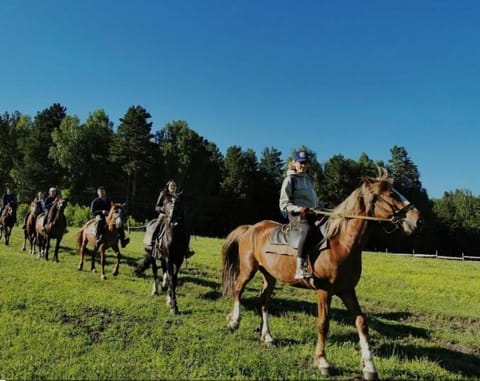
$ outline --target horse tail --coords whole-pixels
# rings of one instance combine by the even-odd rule
[[[251,225],[241,225],[228,234],[222,248],[222,296],[233,296],[234,283],[239,273],[239,254],[238,249],[239,241]]]
[[[85,228],[83,227],[76,233],[75,237],[76,245],[78,250],[80,250],[81,247],[83,242],[83,235]]]

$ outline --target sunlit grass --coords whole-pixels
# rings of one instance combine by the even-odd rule
[[[232,307],[231,300],[220,297],[220,271],[222,239],[192,237],[191,244],[196,253],[181,269],[178,299],[181,314],[170,316],[163,294],[153,299],[150,294],[152,280],[150,271],[142,278],[134,278],[131,273],[142,257],[142,232],[131,233],[131,243],[124,251],[119,276],[112,276],[114,257],[109,251],[106,282],[100,279],[100,273],[90,273],[88,260],[82,272],[77,271],[78,260],[73,241],[75,228],[65,236],[60,254],[60,263],[47,262],[20,251],[22,239],[18,226],[13,233],[10,248],[0,242],[1,291],[0,296],[0,379],[131,379],[166,380],[225,379],[245,380],[258,379],[322,379],[312,362],[317,335],[315,293],[278,284],[272,305],[270,326],[277,345],[268,348],[260,343],[258,333],[260,318],[255,310],[262,277],[256,275],[245,291],[242,307],[242,322],[238,331],[230,334],[225,320]],[[363,275],[357,290],[361,305],[368,317],[373,348],[380,378],[402,380],[478,379],[480,373],[479,304],[478,278],[480,262],[455,262],[380,254],[365,253]],[[352,379],[360,377],[360,355],[357,334],[351,317],[335,297],[332,304],[330,332],[327,344],[327,353],[335,371],[333,379]]]

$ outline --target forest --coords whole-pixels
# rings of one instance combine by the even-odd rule
[[[93,110],[83,123],[76,115],[70,115],[62,104],[56,103],[32,116],[16,111],[5,111],[0,118],[0,185],[12,187],[19,203],[29,204],[38,191],[46,192],[50,186],[57,186],[73,205],[89,206],[95,197],[97,186],[105,186],[111,199],[117,202],[127,202],[129,215],[137,221],[144,221],[155,217],[154,206],[158,194],[168,179],[175,179],[183,193],[186,210],[186,219],[193,234],[208,237],[223,237],[238,225],[268,219],[283,221],[278,205],[279,190],[288,163],[282,160],[283,153],[273,147],[265,147],[258,158],[253,149],[232,145],[223,154],[214,142],[207,140],[189,127],[187,121],[175,120],[155,130],[149,112],[140,105],[130,107],[115,127],[104,109]],[[409,156],[405,147],[392,146],[389,162],[378,161],[363,153],[356,159],[346,158],[340,152],[320,164],[311,146],[291,147],[290,158],[297,149],[305,149],[312,158],[310,172],[320,199],[330,208],[336,206],[360,185],[362,176],[376,176],[378,166],[386,168],[393,179],[395,188],[424,213],[425,227],[416,236],[405,238],[383,224],[374,223],[366,249],[376,251],[430,253],[453,256],[476,256],[480,240],[480,198],[475,196],[467,189],[446,190],[441,199],[430,199],[420,180],[420,171]]]

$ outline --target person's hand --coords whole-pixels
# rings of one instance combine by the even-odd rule
[[[307,207],[301,207],[300,209],[300,213],[302,214],[306,214],[309,210],[309,208]]]
[[[102,211],[103,215],[106,215],[104,216],[108,215],[108,211],[107,210],[104,210]]]

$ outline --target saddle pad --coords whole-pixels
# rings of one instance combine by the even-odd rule
[[[294,249],[298,249],[298,243],[300,239],[300,232],[294,225],[286,224],[278,227],[273,230],[269,238],[269,243],[273,245],[287,245]]]
[[[272,244],[270,241],[265,244],[265,252],[267,253],[280,255],[295,256],[297,255],[297,249],[295,249],[291,247],[287,244],[277,244],[279,243]]]

